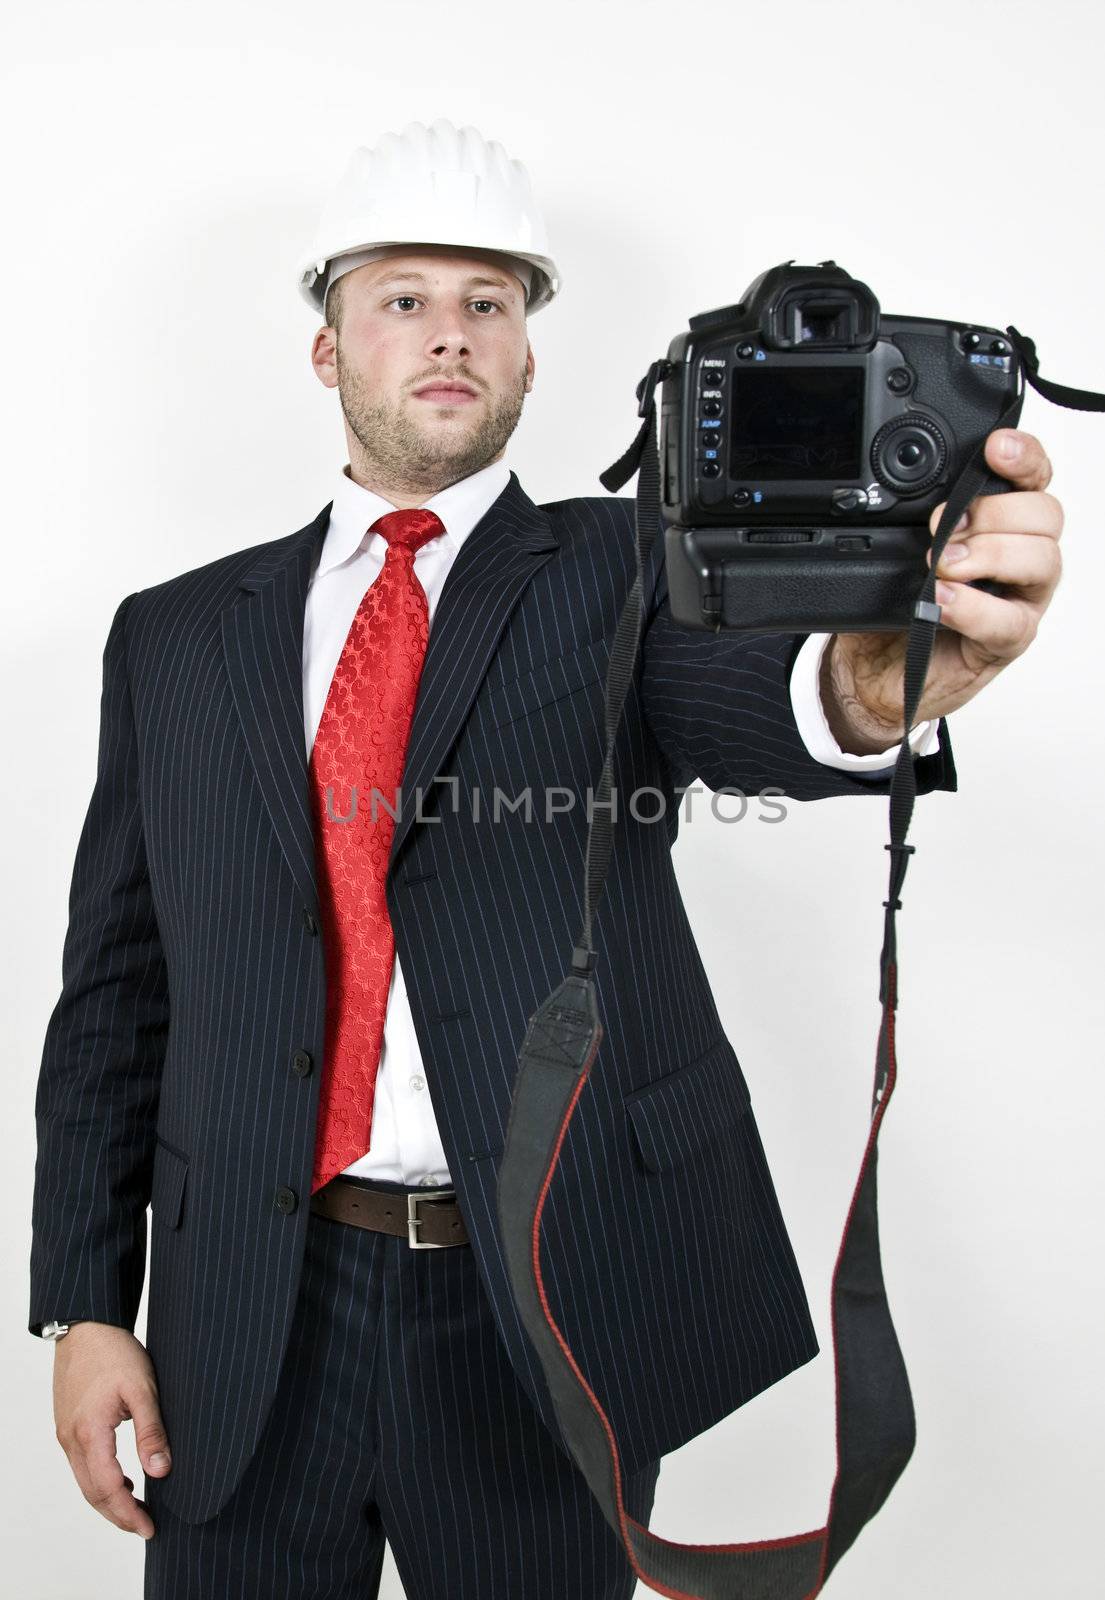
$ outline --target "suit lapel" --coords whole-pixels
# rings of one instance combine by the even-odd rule
[[[424,815],[448,803],[448,790],[432,783],[448,757],[490,663],[507,622],[527,585],[560,544],[548,518],[526,495],[513,471],[506,488],[465,540],[447,576],[432,622],[408,743],[401,786],[402,807],[396,823],[389,859],[391,873],[420,808]]]
[[[329,521],[331,501],[311,524],[270,549],[240,581],[240,590],[222,611],[222,635],[226,664],[245,739],[259,781],[263,800],[307,909],[319,919],[304,721],[302,657],[305,603],[314,554],[320,547]]]
[[[269,549],[240,581],[240,590],[222,611],[222,635],[226,664],[247,747],[257,773],[265,806],[307,908],[319,918],[314,838],[305,737],[302,654],[305,604],[313,564],[328,527],[331,501],[307,527]],[[423,815],[435,806],[433,780],[451,751],[510,616],[529,581],[560,544],[547,516],[528,498],[513,471],[505,489],[465,540],[448,574],[434,614],[413,719],[402,781],[402,803],[389,858],[390,873],[415,821],[419,788]]]

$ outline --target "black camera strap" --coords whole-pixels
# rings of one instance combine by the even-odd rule
[[[542,1364],[564,1440],[642,1583],[677,1600],[812,1600],[865,1525],[882,1507],[913,1451],[916,1427],[907,1372],[889,1311],[880,1261],[876,1178],[878,1134],[895,1085],[894,1012],[899,998],[894,919],[912,845],[905,843],[916,795],[913,751],[903,736],[890,789],[891,866],[880,974],[881,1022],[877,1047],[869,1134],[833,1272],[831,1298],[836,1387],[837,1470],[824,1527],[763,1542],[706,1546],[677,1544],[658,1537],[627,1514],[622,1500],[619,1452],[610,1423],[551,1314],[540,1265],[541,1215],[563,1142],[603,1038],[593,977],[592,925],[607,874],[613,837],[609,810],[614,740],[631,679],[644,617],[643,574],[661,521],[654,391],[671,370],[664,360],[654,362],[637,390],[642,427],[627,453],[599,477],[612,493],[639,470],[635,511],[636,575],[616,627],[605,694],[606,754],[587,839],[584,920],[569,974],[532,1016],[521,1048],[498,1183],[498,1213],[511,1284],[524,1327]],[[941,611],[934,601],[937,562],[961,513],[988,484],[1001,485],[985,463],[983,438],[952,488],[933,540],[933,556],[910,624],[904,677],[905,729],[913,728]],[[1011,326],[1006,329],[1033,388],[1056,404],[1075,409],[1105,411],[1105,396],[1041,380],[1033,342]],[[994,426],[1010,426],[1021,410],[1023,389]]]

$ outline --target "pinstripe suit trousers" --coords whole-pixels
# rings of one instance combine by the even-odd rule
[[[372,1600],[379,1592],[385,1545],[389,1541],[407,1600],[628,1600],[637,1582],[621,1544],[601,1513],[581,1473],[547,1429],[518,1380],[497,1332],[470,1245],[413,1251],[404,1239],[310,1214],[299,1295],[275,1397],[255,1453],[230,1500],[207,1522],[186,1523],[160,1504],[161,1479],[146,1477],[144,1495],[156,1529],[145,1550],[145,1600]],[[659,1459],[624,1479],[627,1512],[648,1525],[660,1467]],[[412,1186],[374,1182],[373,1186],[406,1195]],[[245,1321],[242,1338],[262,1336]]]

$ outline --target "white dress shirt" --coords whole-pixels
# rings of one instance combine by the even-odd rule
[[[362,597],[382,571],[387,545],[382,536],[368,531],[377,519],[396,508],[383,497],[354,483],[345,466],[336,477],[330,519],[306,598],[303,651],[303,691],[306,750],[309,759],[333,674]],[[453,1186],[434,1113],[397,951],[389,991],[368,1151],[344,1169],[348,1175],[428,1187]],[[442,586],[462,543],[506,487],[511,468],[501,459],[430,497],[423,506],[439,516],[446,530],[415,553],[415,573],[426,593],[431,628]],[[811,634],[797,655],[790,684],[791,701],[800,734],[814,759],[846,771],[874,771],[893,766],[899,747],[865,757],[843,753],[831,735],[820,698],[818,677],[822,653],[831,634]],[[924,755],[938,746],[937,722],[919,723],[910,735],[910,747]]]

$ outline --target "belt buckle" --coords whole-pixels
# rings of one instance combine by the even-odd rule
[[[407,1199],[408,1221],[408,1246],[413,1249],[448,1248],[449,1244],[418,1240],[417,1231],[422,1220],[417,1214],[417,1206],[421,1201],[445,1198],[455,1198],[456,1189],[442,1189],[440,1190],[426,1190],[408,1193]]]

